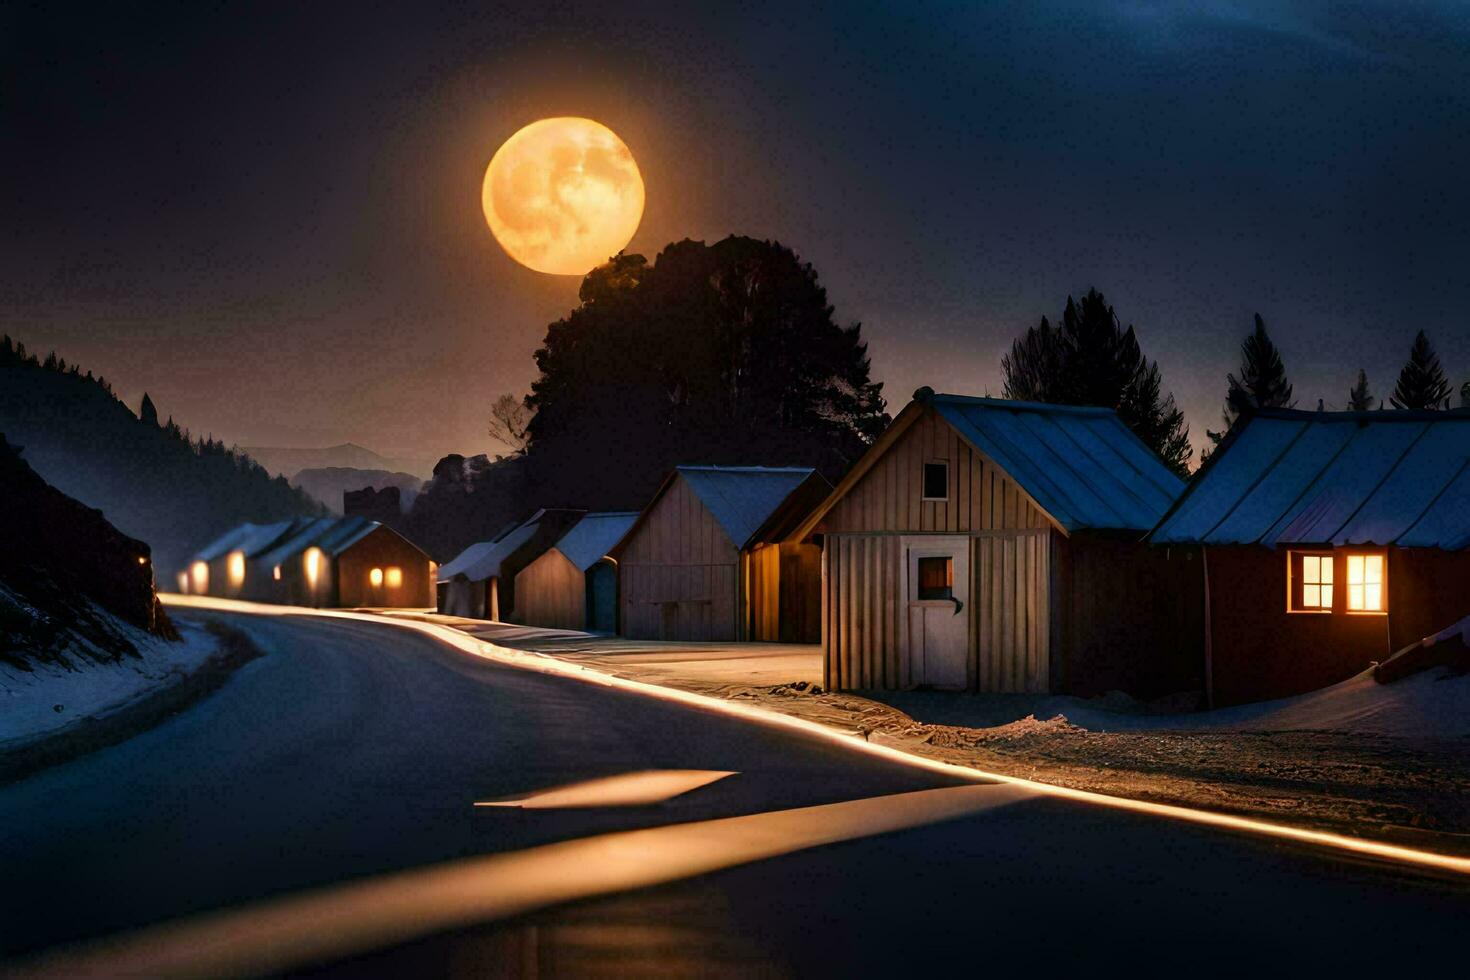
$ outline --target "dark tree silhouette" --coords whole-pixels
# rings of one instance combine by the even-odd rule
[[[1262,408],[1294,407],[1293,389],[1287,378],[1283,360],[1267,332],[1263,318],[1257,312],[1254,319],[1254,329],[1241,345],[1240,378],[1233,374],[1227,374],[1227,395],[1222,417],[1225,426],[1219,432],[1207,430],[1208,437],[1217,446],[1241,416],[1247,416]]]
[[[142,397],[139,414],[139,418],[141,422],[155,427],[159,427],[159,417],[156,407],[148,394],[145,392]]]
[[[1142,354],[1133,326],[1124,328],[1112,307],[1098,290],[1091,288],[1078,304],[1069,295],[1060,326],[1053,326],[1045,317],[1014,342],[1010,353],[1002,358],[1005,397],[1051,403],[1108,407],[1116,410],[1123,421],[1175,472],[1186,477],[1191,451],[1187,427],[1172,395],[1162,396],[1159,367]]]
[[[533,485],[546,505],[638,506],[672,465],[683,463],[812,465],[835,480],[888,422],[880,385],[874,382],[859,325],[839,326],[814,269],[780,243],[733,236],[712,245],[687,240],[667,246],[651,265],[638,255],[620,255],[585,277],[577,309],[552,325],[535,357],[540,373],[525,404],[532,412],[528,454]]]
[[[1374,408],[1377,400],[1371,393],[1365,370],[1360,368],[1358,374],[1357,381],[1348,396],[1347,409],[1351,411],[1368,411]]]
[[[1411,347],[1409,359],[1401,370],[1394,392],[1390,398],[1391,403],[1396,409],[1438,410],[1448,407],[1451,388],[1437,356],[1424,331],[1419,330]]]

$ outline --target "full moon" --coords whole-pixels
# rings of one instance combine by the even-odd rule
[[[639,225],[645,201],[644,183],[630,150],[612,130],[592,120],[573,116],[543,119],[518,130],[495,153],[485,173],[482,190],[482,208],[495,239],[512,258],[533,270],[550,274],[582,276],[626,247]]]

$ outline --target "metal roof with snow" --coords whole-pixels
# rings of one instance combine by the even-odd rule
[[[603,512],[587,514],[560,538],[553,547],[559,551],[578,569],[585,572],[603,558],[623,537],[637,520],[638,512]]]
[[[253,558],[274,545],[294,527],[295,521],[288,520],[266,524],[244,523],[226,532],[197,553],[193,560],[210,561],[236,551],[242,552],[247,558]]]
[[[1414,412],[1410,411],[1332,412],[1265,410],[1239,425],[1151,535],[1154,543],[1368,545],[1462,549],[1470,545],[1470,411]]]
[[[930,408],[972,448],[1002,470],[1065,534],[1082,529],[1148,531],[1183,492],[1185,484],[1109,409],[935,393],[923,387],[821,505],[814,509],[789,535],[789,540],[800,540],[811,534],[830,511]]]
[[[1067,531],[1086,529],[1151,529],[1184,490],[1184,485],[1111,409],[1069,406],[935,393],[924,400],[972,446],[990,458]]]
[[[761,528],[791,495],[808,480],[816,476],[813,468],[745,466],[678,466],[676,471],[688,484],[738,549],[744,549]]]
[[[436,581],[447,582],[459,576],[475,583],[499,575],[501,564],[534,537],[545,514],[545,510],[539,510],[529,518],[494,540],[472,545],[450,562],[439,568]]]

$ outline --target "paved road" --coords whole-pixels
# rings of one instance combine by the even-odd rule
[[[132,741],[0,789],[0,941],[13,953],[350,878],[610,831],[829,803],[946,786],[945,778],[874,759],[836,745],[599,687],[483,663],[404,630],[339,620],[239,618],[269,651],[206,701]],[[1461,954],[1470,895],[1463,883],[1262,840],[1053,799],[1034,799],[946,823],[822,847],[674,884],[436,937],[326,968],[325,973],[477,972],[492,975],[674,972],[868,975],[917,967],[967,973],[1013,964],[1034,970],[1081,963],[1114,969],[1214,971],[1251,965],[1365,968],[1376,961],[1421,970],[1439,953]],[[472,801],[639,769],[711,769],[740,773],[656,807],[570,811],[473,808]]]

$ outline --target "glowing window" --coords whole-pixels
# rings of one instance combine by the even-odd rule
[[[227,561],[227,573],[230,584],[235,587],[242,585],[245,578],[245,557],[242,552],[237,551],[230,554]]]
[[[944,462],[923,463],[923,479],[922,498],[926,500],[948,500],[948,464]]]
[[[303,567],[309,587],[315,588],[321,572],[322,551],[314,547],[307,550],[303,557]]]
[[[917,562],[919,580],[917,594],[918,600],[941,600],[953,598],[953,559],[948,557],[918,557]]]
[[[384,574],[382,568],[372,568],[369,573],[369,580],[372,587],[376,588],[382,586],[384,579]]]
[[[186,594],[189,592],[189,581],[187,573],[183,572],[178,572],[177,578],[180,594]]]
[[[273,567],[273,580],[280,581],[282,577],[282,570],[280,564]]]
[[[208,592],[209,572],[208,565],[202,561],[196,561],[191,567],[191,573],[192,591],[197,594],[204,594]]]
[[[1348,610],[1356,612],[1385,612],[1384,577],[1384,557],[1380,554],[1348,554],[1347,561]]]
[[[1332,611],[1334,599],[1334,557],[1330,554],[1312,554],[1292,553],[1293,571],[1292,609],[1303,611]]]
[[[403,576],[402,569],[398,567],[389,567],[386,571],[386,583],[389,588],[398,588],[402,586],[403,580]]]

